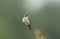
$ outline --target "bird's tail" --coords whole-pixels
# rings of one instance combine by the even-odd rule
[[[29,29],[31,29],[31,25],[32,24],[28,25]]]

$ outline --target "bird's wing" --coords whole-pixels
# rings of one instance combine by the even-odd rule
[[[22,18],[22,22],[24,23],[24,18]]]

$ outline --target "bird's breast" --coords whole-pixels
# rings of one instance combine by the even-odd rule
[[[27,18],[25,17],[22,19],[23,23],[29,23],[30,25],[30,20]]]

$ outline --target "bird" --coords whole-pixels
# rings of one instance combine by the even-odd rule
[[[28,28],[31,29],[31,25],[29,17],[28,13],[27,15],[26,13],[22,19],[23,24]]]

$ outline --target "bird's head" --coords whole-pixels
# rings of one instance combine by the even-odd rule
[[[25,14],[25,17],[29,16],[27,15],[29,14]]]

